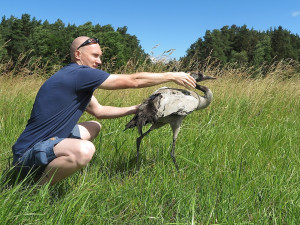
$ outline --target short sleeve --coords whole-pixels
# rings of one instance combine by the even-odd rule
[[[106,72],[101,70],[83,66],[84,67],[80,67],[78,72],[76,75],[76,90],[79,91],[93,91],[101,85],[109,76],[110,75]]]

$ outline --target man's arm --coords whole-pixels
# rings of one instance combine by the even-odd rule
[[[183,72],[174,72],[158,73],[138,72],[140,73],[130,74],[131,75],[125,74],[111,74],[98,88],[114,90],[115,89],[138,88],[148,87],[168,82],[173,82],[188,88],[194,88],[196,82],[194,78],[188,74]]]
[[[133,114],[135,113],[139,105],[132,106],[126,107],[120,107],[108,106],[104,106],[100,105],[96,98],[93,95],[91,99],[91,100],[86,110],[89,113],[94,116],[98,119],[105,119],[116,118],[128,115]]]

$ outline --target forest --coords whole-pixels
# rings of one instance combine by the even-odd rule
[[[47,21],[38,20],[28,14],[23,14],[20,19],[13,16],[7,18],[3,15],[0,26],[0,62],[11,66],[6,66],[4,70],[0,71],[0,74],[16,68],[15,64],[37,65],[46,68],[65,65],[70,62],[69,53],[69,45],[75,37],[83,35],[98,38],[104,53],[102,61],[106,63],[110,62],[109,72],[115,71],[121,67],[124,67],[132,59],[136,65],[140,63],[154,63],[142,48],[138,39],[135,35],[128,34],[126,26],[115,29],[112,25],[102,25],[98,24],[94,25],[90,22],[78,26],[69,24],[65,25],[63,21],[59,19],[52,24]],[[243,65],[258,67],[265,64],[269,65],[282,60],[291,60],[299,72],[300,50],[300,39],[298,34],[294,34],[280,26],[276,28],[271,28],[266,31],[259,31],[242,26],[231,25],[222,27],[221,29],[207,30],[204,37],[199,37],[197,41],[191,44],[187,50],[186,55],[178,60],[172,59],[172,55],[167,63],[181,65],[174,67],[170,66],[167,68],[185,70],[194,69],[202,62],[206,62],[208,58],[213,59],[219,65],[235,64],[240,66]]]
[[[194,43],[190,47],[187,51],[186,59],[190,60],[191,58],[196,57],[202,61],[210,55],[215,58],[219,59],[223,63],[228,63],[232,62],[241,64],[248,63],[251,65],[259,65],[265,63],[269,63],[273,60],[292,59],[299,62],[300,58],[300,40],[299,35],[291,34],[291,32],[282,28],[281,26],[263,32],[250,29],[248,29],[246,25],[239,27],[235,25],[230,26],[225,26],[219,30],[216,29],[212,31],[207,30],[204,37],[199,39]]]

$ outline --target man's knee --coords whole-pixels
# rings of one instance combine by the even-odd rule
[[[93,143],[89,141],[83,140],[82,142],[81,140],[79,147],[75,153],[76,161],[78,165],[82,167],[87,165],[91,160],[95,152],[95,147]]]

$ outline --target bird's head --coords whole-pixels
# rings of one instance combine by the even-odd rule
[[[216,79],[215,77],[205,75],[200,72],[196,71],[192,71],[191,73],[190,71],[190,75],[197,81],[195,82],[200,82],[205,80]]]

